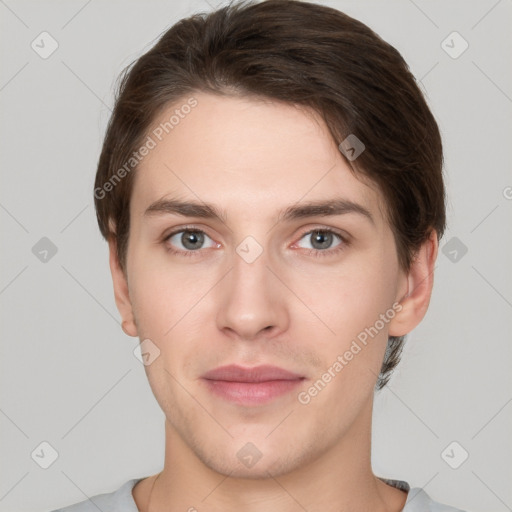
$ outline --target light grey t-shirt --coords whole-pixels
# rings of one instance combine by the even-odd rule
[[[132,492],[133,487],[144,478],[136,478],[128,481],[124,484],[115,492],[97,495],[89,499],[51,512],[139,512],[133,497]],[[465,512],[461,510],[435,502],[420,488],[411,488],[407,482],[399,480],[393,480],[381,478],[384,482],[408,493],[406,502],[402,512]]]

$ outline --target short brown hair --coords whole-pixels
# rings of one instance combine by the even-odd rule
[[[151,124],[163,108],[199,91],[217,94],[265,97],[311,108],[323,118],[337,146],[351,134],[363,142],[365,149],[356,160],[346,159],[353,170],[376,184],[385,199],[388,219],[394,235],[401,267],[408,269],[418,249],[434,229],[440,239],[445,227],[445,194],[442,173],[443,162],[442,143],[437,124],[408,66],[396,49],[384,41],[366,25],[333,8],[295,0],[267,0],[260,3],[241,1],[207,14],[197,14],[180,21],[166,31],[153,47],[123,72],[98,165],[95,184],[95,203],[99,227],[105,239],[116,238],[119,263],[125,269],[130,222],[129,211],[134,172],[126,172],[126,164],[145,139]],[[377,388],[383,388],[399,360],[405,337],[390,337]]]

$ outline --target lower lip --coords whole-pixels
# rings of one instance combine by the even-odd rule
[[[303,379],[287,380],[279,380],[259,382],[255,383],[225,381],[204,379],[210,391],[215,394],[229,401],[243,405],[254,405],[263,404],[292,391],[302,383]]]

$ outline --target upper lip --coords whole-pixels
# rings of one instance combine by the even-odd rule
[[[279,380],[297,380],[305,377],[275,366],[268,365],[264,365],[253,367],[244,367],[236,365],[225,365],[209,371],[201,377],[209,380],[218,380],[236,382],[252,382],[256,383],[261,382]]]

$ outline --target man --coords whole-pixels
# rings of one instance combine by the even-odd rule
[[[94,192],[99,226],[109,245],[115,296],[125,334],[140,337],[148,381],[166,417],[165,465],[159,474],[127,481],[119,490],[61,510],[72,512],[95,510],[152,512],[171,511],[454,511],[431,500],[424,491],[373,475],[370,456],[373,391],[384,386],[397,363],[404,338],[424,318],[430,299],[438,243],[445,226],[442,144],[437,125],[415,81],[398,52],[361,23],[334,9],[290,0],[271,0],[260,3],[242,3],[179,21],[124,75],[99,162]]]

